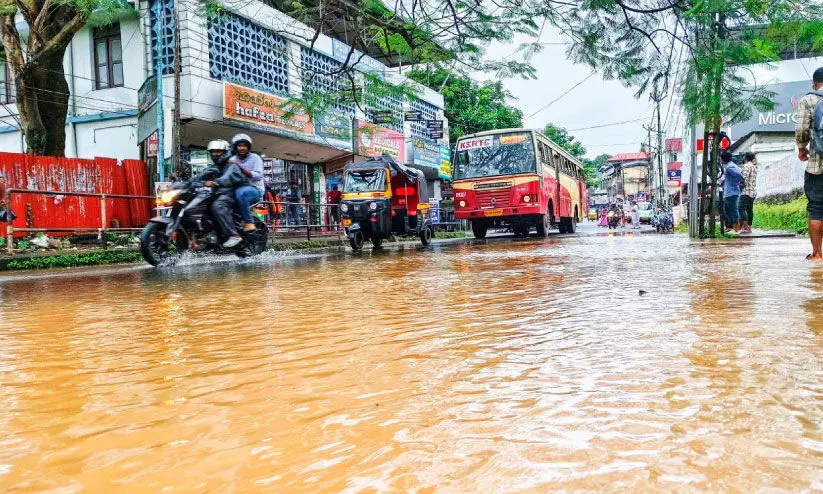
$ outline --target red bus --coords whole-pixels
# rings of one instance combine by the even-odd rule
[[[501,227],[512,228],[517,236],[527,236],[534,226],[539,236],[546,236],[550,228],[558,226],[560,233],[575,233],[577,224],[585,217],[587,208],[585,175],[583,165],[575,158],[541,133],[527,129],[505,129],[478,133],[461,137],[457,142],[455,150],[454,190],[455,218],[471,220],[473,233],[476,238],[485,238],[488,228]]]

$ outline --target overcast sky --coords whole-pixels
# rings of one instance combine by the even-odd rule
[[[516,99],[510,102],[523,110],[525,127],[542,129],[549,122],[567,128],[587,148],[587,157],[591,158],[597,155],[639,151],[641,142],[647,140],[647,133],[642,126],[648,122],[652,115],[652,108],[645,96],[639,100],[634,97],[634,90],[626,87],[615,81],[604,81],[599,73],[594,75],[547,108],[538,112],[544,106],[586,78],[592,72],[587,66],[575,64],[566,59],[564,43],[567,39],[558,31],[546,26],[541,37],[541,42],[546,44],[541,52],[535,55],[531,62],[537,71],[537,80],[526,80],[515,78],[505,80],[504,85]],[[498,60],[511,56],[519,44],[496,44],[489,47],[487,55],[490,60]],[[588,130],[573,130],[598,125],[644,118],[643,121]],[[489,79],[494,76],[478,74],[477,79]]]

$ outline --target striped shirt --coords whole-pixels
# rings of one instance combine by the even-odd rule
[[[798,105],[797,121],[795,134],[798,147],[800,149],[809,148],[809,159],[806,170],[809,174],[818,175],[823,174],[823,157],[815,154],[811,133],[814,120],[815,107],[822,96],[815,94],[808,94],[801,99]]]
[[[756,165],[752,162],[747,162],[742,168],[742,173],[744,181],[744,187],[741,194],[752,198],[753,200],[757,195],[757,178],[758,170]]]

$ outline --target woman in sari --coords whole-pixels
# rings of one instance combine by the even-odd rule
[[[600,217],[599,226],[604,227],[608,226],[607,217],[607,209],[609,208],[603,207],[600,212]]]

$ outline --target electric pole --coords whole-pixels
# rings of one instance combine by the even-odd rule
[[[665,173],[663,169],[663,144],[661,120],[661,99],[658,94],[656,100],[657,124],[657,139],[658,143],[657,150],[658,174],[659,184],[659,204],[663,204],[667,203],[666,190],[667,183],[664,181]]]
[[[182,62],[181,57],[180,21],[179,8],[182,2],[179,0],[174,9],[174,98],[173,121],[173,153],[172,157],[175,176],[178,180],[184,177],[184,172],[181,160],[180,123],[180,83]]]
[[[164,137],[163,82],[163,48],[164,14],[161,0],[155,0],[156,13],[155,22],[155,33],[157,40],[157,50],[155,60],[155,71],[157,91],[157,99],[156,106],[157,112],[158,142],[157,165],[157,176],[159,182],[165,182],[165,172]]]

